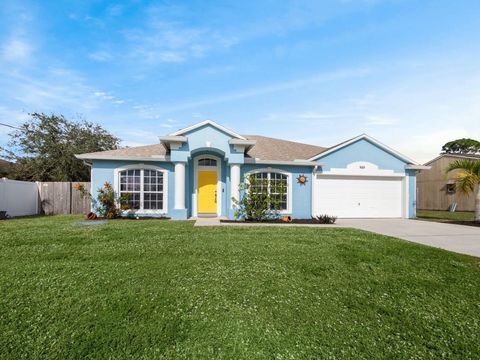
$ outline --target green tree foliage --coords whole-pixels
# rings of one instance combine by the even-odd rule
[[[258,179],[253,175],[248,175],[240,185],[240,199],[238,200],[232,197],[232,200],[235,206],[235,211],[234,216],[238,219],[258,221],[274,219],[279,217],[280,202],[279,197],[272,194],[286,194],[286,187],[280,183],[277,183],[267,179]]]
[[[446,170],[447,173],[455,170],[459,170],[456,176],[456,181],[457,189],[462,193],[469,194],[475,192],[475,221],[480,222],[480,160],[472,161],[474,160],[467,160],[461,159],[451,162]]]
[[[463,138],[448,142],[442,146],[442,153],[461,154],[480,154],[480,141],[472,139]]]
[[[9,178],[30,181],[90,181],[90,168],[80,160],[76,159],[74,155],[83,153],[109,150],[118,148],[120,140],[98,125],[84,120],[80,121],[69,121],[63,115],[32,113],[30,120],[21,125],[19,129],[10,134],[9,149],[2,149],[8,159],[14,162],[10,169]]]

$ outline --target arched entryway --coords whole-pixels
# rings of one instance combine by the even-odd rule
[[[209,154],[202,154],[194,157],[193,162],[194,192],[193,201],[193,216],[220,216],[222,207],[222,159],[217,156]]]

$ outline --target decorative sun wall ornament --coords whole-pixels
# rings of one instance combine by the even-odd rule
[[[303,174],[302,174],[297,177],[297,183],[299,183],[301,185],[306,185],[306,184],[308,181],[307,177]]]

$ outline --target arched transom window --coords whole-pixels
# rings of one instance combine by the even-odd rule
[[[198,160],[198,164],[199,166],[210,167],[216,167],[217,165],[217,160],[210,158],[203,158]]]
[[[152,210],[154,211],[165,210],[165,193],[164,189],[166,180],[166,177],[163,171],[151,169],[127,169],[119,172],[120,195],[128,195],[129,199],[129,207],[134,210]]]
[[[254,177],[255,181],[252,185],[250,191],[253,191],[257,193],[262,193],[269,194],[274,201],[273,202],[275,205],[273,210],[277,210],[284,211],[288,210],[289,190],[289,176],[285,174],[277,172],[266,172],[257,172],[250,175]]]

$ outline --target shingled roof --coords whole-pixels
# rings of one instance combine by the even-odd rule
[[[249,157],[264,160],[295,161],[299,159],[306,160],[326,150],[326,148],[302,143],[279,139],[257,135],[245,135],[243,136],[250,140],[256,140],[256,144],[245,154]]]
[[[92,159],[104,157],[105,158],[134,158],[147,158],[152,157],[152,158],[165,156],[167,153],[166,148],[161,144],[155,144],[149,145],[123,148],[114,150],[110,150],[97,152],[87,153],[82,154],[77,157],[84,159]]]
[[[256,145],[249,149],[246,156],[250,158],[265,160],[290,161],[301,159],[308,159],[326,150],[326,148],[307,144],[268,137],[257,135],[244,135],[245,138],[256,141]],[[153,159],[167,155],[167,149],[161,144],[149,145],[97,152],[82,154],[78,157],[84,159],[117,158],[126,159],[130,158],[134,159],[141,158],[151,158]]]

